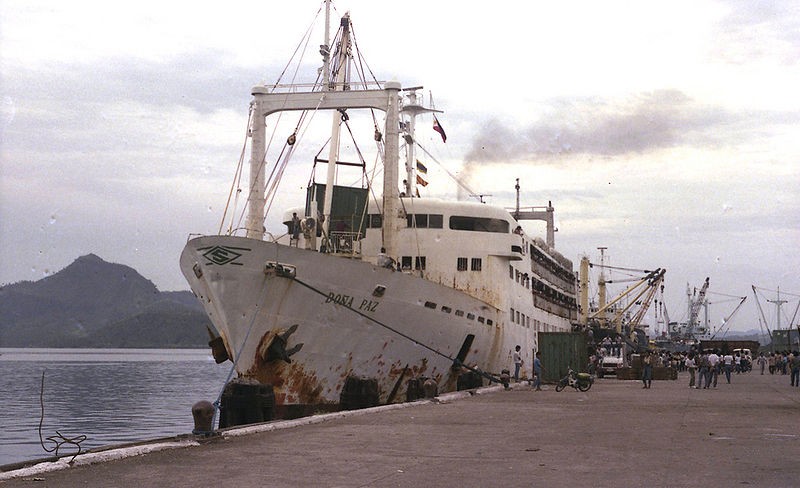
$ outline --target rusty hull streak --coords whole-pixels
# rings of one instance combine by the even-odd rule
[[[253,366],[248,370],[245,376],[255,379],[263,384],[269,384],[273,386],[277,404],[319,404],[328,403],[321,396],[324,386],[314,373],[309,373],[297,362],[287,363],[281,360],[266,361],[265,357],[268,348],[274,338],[284,331],[272,329],[262,337],[257,348]]]

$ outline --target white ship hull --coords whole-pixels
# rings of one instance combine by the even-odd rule
[[[360,260],[342,258],[275,243],[239,237],[209,236],[190,240],[181,257],[182,271],[223,339],[239,375],[273,386],[277,407],[295,405],[304,409],[336,408],[345,379],[351,375],[378,380],[381,402],[405,399],[405,381],[422,375],[434,379],[442,390],[454,390],[462,368],[453,368],[454,361],[468,335],[475,336],[463,363],[494,374],[512,366],[509,355],[516,344],[532,344],[532,329],[506,325],[503,311],[457,290],[405,273],[379,267]],[[285,352],[299,347],[288,360],[279,358],[269,348],[276,336],[288,331],[297,325],[282,347]],[[296,271],[295,277],[282,275],[270,267],[276,262]],[[396,398],[388,398],[393,390]]]

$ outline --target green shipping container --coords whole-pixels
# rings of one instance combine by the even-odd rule
[[[584,333],[562,332],[538,332],[538,341],[540,356],[543,368],[542,381],[546,383],[554,383],[566,375],[570,367],[577,372],[586,372],[588,364],[588,351],[586,337]]]

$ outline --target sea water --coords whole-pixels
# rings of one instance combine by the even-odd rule
[[[0,349],[0,465],[51,456],[56,443],[46,439],[55,435],[59,440],[87,438],[79,444],[82,450],[104,446],[190,433],[194,427],[191,406],[199,400],[216,401],[230,372],[231,363],[216,364],[207,349]],[[65,442],[59,449],[59,455],[72,454],[78,449]],[[44,445],[40,441],[40,429]]]

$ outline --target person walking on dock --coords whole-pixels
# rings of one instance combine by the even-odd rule
[[[708,355],[707,353],[702,353],[699,357],[699,369],[698,388],[708,388],[710,381]],[[705,387],[703,385],[705,380]]]
[[[730,384],[731,376],[731,372],[733,367],[734,357],[729,353],[724,355],[722,360],[723,364],[724,371],[727,383]]]
[[[513,354],[513,360],[515,367],[514,379],[517,383],[519,380],[519,373],[524,361],[523,360],[520,353],[521,347],[520,345],[517,345]]]
[[[720,358],[718,354],[716,348],[708,355],[709,369],[709,385],[713,380],[713,387],[716,388],[718,379],[719,372]]]
[[[758,365],[759,363],[760,369],[760,374],[763,375],[765,374],[765,367],[767,363],[767,361],[765,357],[763,351],[759,356],[757,360]]]
[[[800,352],[796,351],[792,351],[794,352],[789,356],[790,360],[791,374],[791,386],[800,387]]]
[[[694,353],[690,353],[687,357],[685,361],[685,366],[688,370],[689,374],[689,388],[696,388],[695,384],[696,378],[696,365]]]
[[[535,391],[541,391],[541,379],[543,370],[540,357],[540,352],[536,352],[533,362],[533,369],[534,379],[533,386]]]
[[[642,360],[643,366],[642,370],[642,374],[643,388],[647,389],[651,388],[653,367],[652,362],[652,357],[649,351],[647,351],[644,356]]]

